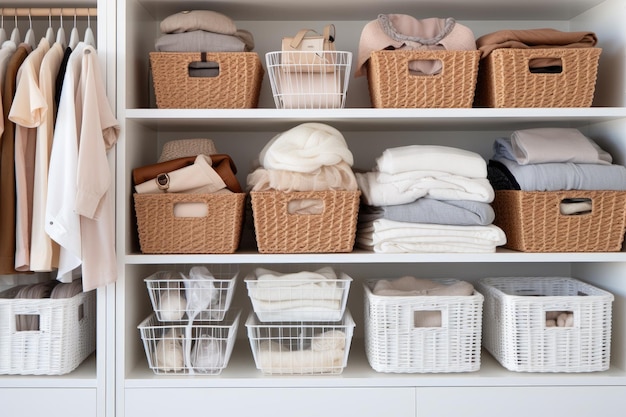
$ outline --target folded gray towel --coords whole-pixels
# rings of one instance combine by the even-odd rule
[[[495,216],[492,206],[486,203],[464,200],[450,200],[446,201],[427,198],[421,198],[413,202],[401,205],[381,206],[377,207],[371,206],[362,206],[359,212],[360,219],[366,221],[371,221],[380,218],[402,222],[435,224],[452,225],[487,225],[493,223]]]
[[[158,52],[244,52],[249,50],[245,42],[239,37],[232,35],[227,35],[199,30],[194,31],[162,35],[155,41],[155,50]]]

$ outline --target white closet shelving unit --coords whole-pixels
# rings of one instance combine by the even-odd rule
[[[216,415],[331,416],[506,416],[548,415],[581,417],[591,415],[622,416],[626,384],[626,253],[532,254],[499,249],[495,254],[411,254],[385,255],[360,251],[344,254],[260,254],[250,247],[251,229],[244,230],[243,249],[232,255],[142,255],[139,250],[132,208],[131,169],[155,162],[165,141],[176,139],[206,137],[214,140],[219,152],[231,154],[239,170],[239,180],[244,183],[252,161],[275,134],[306,121],[319,121],[335,126],[344,134],[359,168],[369,169],[384,148],[406,144],[443,144],[474,150],[489,158],[493,139],[517,129],[543,126],[576,127],[587,133],[613,154],[617,163],[626,163],[626,28],[623,24],[626,3],[621,0],[534,0],[516,1],[478,0],[359,0],[300,2],[281,0],[178,1],[170,0],[117,0],[117,107],[123,133],[117,149],[117,229],[120,277],[116,290],[116,417],[212,414]],[[181,10],[212,9],[233,17],[239,28],[250,30],[255,36],[256,50],[263,61],[266,52],[280,48],[280,39],[306,26],[319,30],[331,22],[337,26],[337,49],[357,52],[361,28],[380,13],[405,13],[417,17],[453,17],[472,28],[476,37],[499,29],[551,27],[567,31],[588,30],[597,32],[602,50],[594,107],[586,109],[491,109],[383,110],[370,108],[366,80],[351,78],[345,110],[275,110],[266,73],[258,110],[166,110],[154,108],[148,60],[163,18]],[[484,352],[479,372],[446,374],[382,374],[370,369],[363,348],[363,280],[370,278],[398,277],[405,274],[427,277],[455,277],[473,281],[486,276],[575,276],[614,293],[611,368],[605,372],[578,374],[515,373],[506,370]],[[229,366],[218,377],[156,376],[148,367],[137,326],[150,312],[150,304],[143,279],[156,270],[188,268],[191,264],[236,265],[243,271],[257,266],[309,268],[322,264],[336,266],[354,278],[348,304],[358,326],[346,370],[339,376],[265,377],[255,367],[243,324]],[[237,287],[236,305],[248,312],[249,306],[242,280]]]
[[[63,376],[0,375],[0,414],[9,417],[46,415],[56,417],[102,417],[114,415],[114,365],[114,302],[115,290],[113,286],[97,290],[97,354],[93,354],[74,371]],[[114,41],[115,3],[105,0],[49,0],[27,1],[20,0],[4,2],[0,8],[44,8],[63,9],[63,25],[68,41],[74,18],[67,9],[73,8],[97,8],[97,17],[90,17],[90,22],[96,36],[99,56],[106,79],[107,91],[111,104],[115,105],[115,60]],[[33,14],[31,18],[36,37],[44,36],[49,22],[48,17]],[[23,38],[29,26],[29,17],[20,15],[17,21]],[[8,36],[14,27],[13,15],[4,14],[3,23]],[[78,14],[77,23],[81,40],[87,25],[87,18]],[[20,277],[0,276],[0,286],[20,281]],[[59,16],[53,13],[51,17],[55,34],[60,24]],[[114,153],[112,155],[110,168],[114,169]],[[36,279],[33,275],[26,279]],[[44,280],[48,276],[39,276]]]

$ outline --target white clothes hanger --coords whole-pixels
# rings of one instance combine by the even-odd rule
[[[56,35],[56,42],[60,44],[63,48],[64,50],[67,46],[67,41],[65,31],[63,25],[63,16],[61,12],[60,17],[60,25]]]
[[[95,48],[96,46],[94,33],[93,32],[90,25],[90,16],[88,12],[87,17],[87,26],[83,40],[86,44],[91,46]]]
[[[49,25],[46,31],[45,37],[48,41],[51,46],[54,43],[55,39],[54,31],[52,27],[52,16],[50,11],[49,16]]]
[[[4,13],[0,14],[0,46],[8,39],[7,36],[6,32],[4,28],[4,16],[3,14]]]
[[[76,24],[76,12],[75,10],[74,17],[74,24],[72,29],[70,33],[69,47],[73,50],[79,42],[80,41],[79,36],[78,30]]]
[[[17,19],[17,14],[15,17],[15,26],[11,34],[10,40],[14,42],[18,46],[21,42],[21,34],[18,26]]]
[[[37,43],[34,31],[32,27],[32,19],[31,14],[29,8],[29,16],[28,14],[29,22],[29,28],[25,36],[25,43],[29,44],[33,50],[37,47]]]

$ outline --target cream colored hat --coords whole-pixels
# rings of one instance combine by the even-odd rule
[[[158,162],[163,162],[183,157],[196,156],[201,154],[208,155],[218,154],[213,139],[181,139],[179,140],[173,140],[165,143],[161,152]]]

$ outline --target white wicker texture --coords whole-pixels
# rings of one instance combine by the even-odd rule
[[[292,321],[340,321],[343,316],[345,310],[352,278],[344,273],[337,273],[337,279],[305,279],[277,277],[273,279],[258,280],[254,270],[245,280],[250,300],[259,320],[263,322]]]
[[[95,350],[96,332],[96,296],[95,291],[80,293],[71,298],[45,299],[13,299],[16,289],[9,289],[0,294],[0,374],[33,375],[61,375],[73,371]],[[37,316],[39,321],[39,330],[17,331],[16,326],[17,317],[30,315]]]
[[[231,311],[226,316],[224,320],[219,322],[194,321],[191,327],[191,338],[184,337],[188,326],[184,323],[169,323],[159,322],[154,312],[138,325],[140,332],[149,366],[155,374],[164,375],[198,374],[207,375],[218,375],[228,364],[236,338],[240,315],[240,311]],[[190,351],[189,362],[185,358],[186,348]]]
[[[272,375],[318,375],[341,374],[346,366],[355,325],[350,312],[346,310],[342,319],[337,322],[295,322],[261,323],[252,311],[246,322],[247,332],[256,367],[261,370],[263,374]]]
[[[188,309],[189,305],[187,301],[191,295],[197,300],[205,300],[207,307],[197,315],[196,320],[213,321],[223,320],[226,313],[230,307],[235,289],[238,273],[225,266],[223,269],[209,269],[215,279],[207,280],[200,278],[191,278],[185,273],[173,271],[159,271],[144,279],[148,290],[153,309],[159,321],[175,321],[188,322]]]
[[[391,373],[440,373],[477,371],[480,367],[483,295],[476,291],[471,296],[384,296],[373,294],[372,289],[375,281],[364,283],[365,303],[365,343],[366,355],[371,366],[375,371]],[[457,280],[448,279],[433,279],[433,281],[450,284]],[[432,323],[422,325],[426,320]]]
[[[485,296],[483,345],[504,367],[512,371],[525,372],[582,372],[601,371],[609,368],[610,358],[611,324],[613,295],[574,278],[562,277],[495,277],[481,279],[477,287]],[[574,315],[573,325],[566,327],[552,327],[546,323],[549,312],[568,312]]]
[[[276,108],[281,109],[313,109],[344,108],[351,70],[352,53],[343,51],[321,51],[317,52],[285,51],[277,51],[266,53],[266,64]],[[318,58],[312,63],[310,59],[311,54],[316,54]]]

